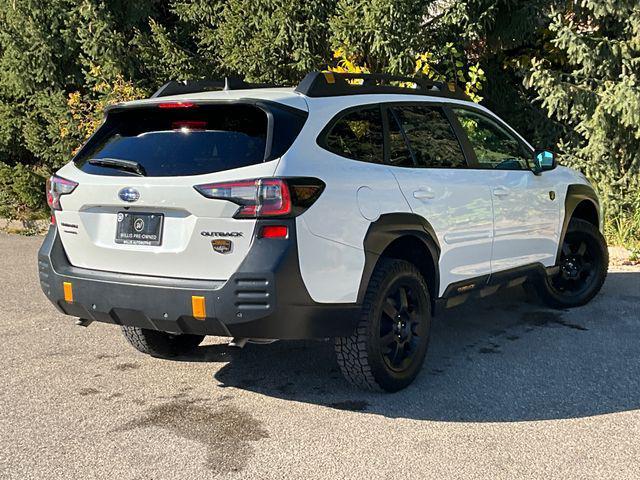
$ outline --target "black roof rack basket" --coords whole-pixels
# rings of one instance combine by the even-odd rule
[[[295,91],[310,97],[325,97],[361,94],[403,94],[428,95],[452,98],[463,100],[470,100],[468,96],[454,83],[437,82],[424,77],[413,77],[383,74],[327,72],[309,72],[296,88]],[[401,84],[410,84],[413,86],[405,86]]]

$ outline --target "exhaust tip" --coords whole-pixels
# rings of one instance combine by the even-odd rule
[[[248,338],[236,337],[235,337],[229,342],[228,346],[234,348],[243,349],[249,340]]]

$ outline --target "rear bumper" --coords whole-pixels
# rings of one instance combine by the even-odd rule
[[[55,227],[51,227],[38,254],[39,273],[42,290],[52,303],[64,314],[96,321],[180,333],[257,338],[292,339],[320,338],[351,335],[358,321],[360,306],[356,304],[318,304],[311,299],[304,285],[299,268],[294,220],[287,220],[290,234],[288,239],[255,239],[249,253],[235,274],[226,281],[177,279],[105,272],[74,267],[69,263]],[[192,296],[205,297],[206,317],[202,319],[193,317]],[[71,302],[64,301],[64,282],[71,283],[73,298]]]

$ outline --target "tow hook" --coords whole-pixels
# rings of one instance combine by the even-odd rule
[[[88,327],[93,321],[94,320],[88,319],[83,319],[79,318],[81,319],[77,319],[75,323],[77,326]]]

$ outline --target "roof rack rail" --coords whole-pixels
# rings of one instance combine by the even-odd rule
[[[237,77],[226,77],[222,80],[199,80],[169,81],[159,88],[150,98],[154,98],[175,95],[194,93],[209,91],[232,90],[238,90],[256,88],[261,88],[274,87],[277,85],[249,83]]]
[[[403,94],[428,95],[459,99],[460,100],[471,100],[455,83],[450,83],[434,81],[424,77],[413,77],[384,74],[354,73],[320,72],[309,72],[296,88],[295,91],[310,97],[325,97],[364,94]],[[416,86],[412,87],[397,84],[408,83]],[[350,80],[361,80],[361,82],[350,82]]]

